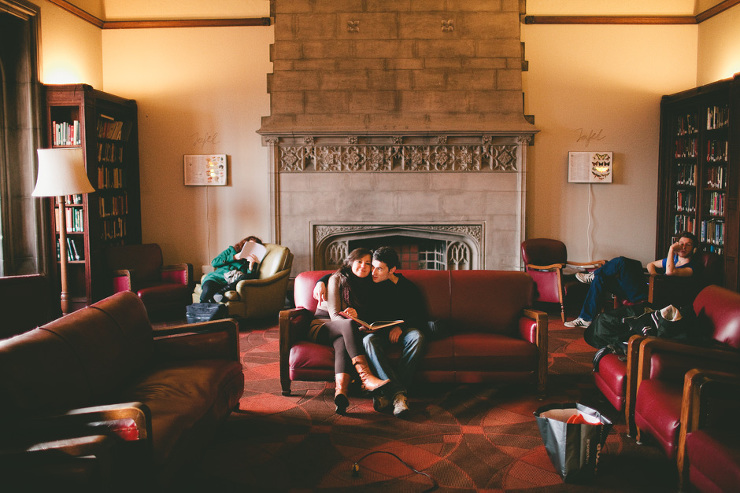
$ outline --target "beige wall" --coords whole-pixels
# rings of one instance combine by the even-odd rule
[[[160,243],[167,260],[192,262],[197,270],[227,246],[252,233],[269,242],[269,156],[257,133],[261,116],[269,114],[269,99],[266,89],[266,74],[270,71],[269,46],[272,42],[272,27],[231,27],[127,30],[105,31],[103,37],[105,90],[137,100],[139,106],[140,174],[142,187],[143,241]],[[202,187],[185,186],[183,182],[183,154],[228,154],[229,178],[227,186]]]
[[[696,26],[587,26],[527,25],[523,36],[529,68],[524,77],[526,113],[535,115],[535,125],[540,131],[529,154],[528,207],[527,237],[553,237],[566,242],[571,260],[585,260],[625,255],[646,262],[654,258],[659,128],[659,105],[661,95],[692,87],[696,72]],[[594,185],[567,183],[568,151],[612,151],[615,155],[613,184]]]
[[[99,89],[103,84],[102,31],[89,23],[72,15],[58,7],[44,0],[35,2],[40,8],[40,79],[43,83],[52,84],[79,83],[83,82]]]
[[[740,6],[736,6],[719,16],[714,17],[700,24],[698,31],[698,52],[697,85],[701,85],[718,80],[730,77],[736,73],[740,72]]]
[[[198,268],[243,234],[257,234],[269,241],[268,156],[255,132],[269,109],[265,75],[271,71],[268,52],[274,31],[269,27],[166,29],[99,31],[44,1],[38,1],[42,8],[42,62],[45,82],[84,82],[139,101],[144,241],[162,243],[166,262],[189,261]],[[659,108],[660,95],[693,87],[707,59],[713,64],[706,72],[719,73],[713,61],[740,52],[740,41],[731,24],[737,25],[738,5],[717,18],[698,26],[522,26],[529,69],[523,78],[527,113],[534,114],[540,131],[530,152],[528,237],[547,236],[564,239],[573,259],[627,254],[646,262],[654,257]],[[567,183],[566,163],[568,150],[612,150],[615,154],[615,184],[596,186]],[[182,182],[182,154],[221,152],[230,155],[230,182],[228,187],[185,187]],[[528,15],[574,12],[535,9],[553,2],[528,0]],[[79,80],[49,80],[46,76],[60,68],[78,74]],[[651,11],[636,14],[664,14],[656,0]],[[730,63],[730,71],[740,72],[738,61]],[[602,140],[578,140],[593,133]]]

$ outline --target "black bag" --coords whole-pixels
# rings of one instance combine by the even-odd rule
[[[556,470],[566,483],[582,482],[595,476],[601,450],[612,427],[611,421],[592,408],[576,403],[551,404],[540,407],[534,414],[547,452]],[[596,424],[568,423],[566,418],[579,414]]]
[[[225,304],[215,303],[193,303],[193,304],[186,306],[186,315],[187,323],[195,323],[226,318],[228,317],[228,309]]]

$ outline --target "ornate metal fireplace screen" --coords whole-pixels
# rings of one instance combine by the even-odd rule
[[[483,233],[483,224],[461,225],[439,224],[413,225],[313,225],[314,269],[337,269],[351,250],[362,246],[372,249],[384,245],[392,246],[400,253],[402,269],[457,270],[479,269],[481,264]]]

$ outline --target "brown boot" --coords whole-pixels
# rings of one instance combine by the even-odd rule
[[[349,404],[348,397],[347,397],[351,376],[346,373],[337,373],[335,376],[335,394],[334,398],[335,406],[335,411],[337,414],[344,415]]]
[[[389,380],[382,380],[375,376],[370,369],[367,361],[365,355],[360,355],[352,359],[352,363],[357,371],[362,383],[362,388],[370,392],[374,392],[389,382]]]

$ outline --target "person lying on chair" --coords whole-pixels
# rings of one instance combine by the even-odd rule
[[[648,289],[647,278],[639,261],[621,256],[608,261],[601,267],[590,273],[579,273],[575,275],[579,281],[590,285],[579,317],[563,324],[567,327],[588,327],[597,313],[602,293],[608,291],[632,303],[637,303],[648,300]],[[647,265],[647,270],[649,274],[663,273],[670,276],[690,276],[694,274],[697,268],[693,261],[698,244],[696,236],[689,232],[683,232],[675,243],[670,245],[666,258],[655,260]]]

